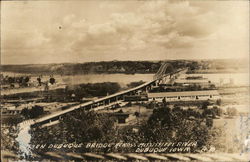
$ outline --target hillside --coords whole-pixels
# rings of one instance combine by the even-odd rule
[[[137,73],[156,73],[159,68],[160,67],[162,62],[158,61],[155,62],[151,61],[109,61],[107,62],[99,62],[77,63],[71,63],[53,64],[49,64],[31,65],[33,64],[25,65],[2,65],[2,71],[5,72],[26,73],[35,74],[52,74],[69,75],[95,73],[126,73],[130,74]],[[193,62],[189,61],[185,61],[184,60],[180,61],[169,61],[174,67],[179,68],[184,67],[188,64],[187,63],[191,64]]]
[[[26,73],[31,74],[48,74],[71,75],[81,74],[98,73],[123,73],[127,74],[142,73],[156,73],[163,62],[164,61],[107,61],[105,62],[98,62],[76,63],[71,63],[49,64],[39,64],[17,65],[2,65],[0,69],[4,72]],[[173,65],[175,69],[187,67],[191,69],[191,72],[203,72],[207,73],[228,72],[237,72],[246,71],[248,68],[248,60],[222,59],[218,60],[171,60],[165,61]]]

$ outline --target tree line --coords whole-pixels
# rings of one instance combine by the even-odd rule
[[[180,142],[193,141],[197,142],[197,146],[190,149],[190,152],[198,152],[205,146],[208,148],[215,143],[216,138],[221,134],[221,130],[212,127],[212,119],[210,118],[211,112],[203,112],[202,115],[195,110],[190,109],[186,110],[176,106],[174,108],[170,108],[166,105],[162,106],[162,107],[154,109],[153,113],[146,121],[142,121],[139,126],[131,125],[119,128],[115,124],[116,119],[106,113],[98,113],[91,111],[83,111],[71,112],[61,119],[59,124],[53,127],[35,128],[32,132],[32,136],[31,143],[34,144],[47,143],[48,140],[51,143],[69,143],[73,142],[86,144],[87,143],[129,143],[133,144],[144,143],[173,142]],[[102,149],[94,148],[88,148],[83,147],[75,149],[73,148],[63,151],[76,152],[134,152],[136,148],[100,148]],[[53,149],[46,148],[44,151],[53,151]],[[136,127],[137,131],[134,131]]]
[[[2,67],[3,71],[22,73],[43,74],[49,74],[54,73],[52,74],[67,75],[84,74],[93,73],[126,73],[130,74],[139,73],[156,73],[160,67],[163,62],[166,62],[172,64],[172,65],[175,69],[189,67],[193,70],[197,68],[198,66],[198,62],[196,61],[184,60],[169,60],[165,61],[104,61],[100,62],[74,63],[56,64],[34,65],[3,65]]]

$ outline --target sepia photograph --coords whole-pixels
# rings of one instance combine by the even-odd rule
[[[0,84],[1,162],[16,161],[42,161],[46,162],[61,161],[184,161],[229,162],[250,162],[250,136],[249,59],[249,0],[243,0],[56,0],[2,0],[1,5],[0,37],[1,65]]]

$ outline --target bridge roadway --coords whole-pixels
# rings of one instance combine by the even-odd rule
[[[53,113],[35,120],[32,122],[31,126],[41,125],[49,123],[55,121],[59,120],[61,117],[62,116],[68,113],[81,108],[88,109],[95,111],[106,108],[106,107],[111,105],[111,101],[113,104],[114,102],[117,103],[122,100],[123,100],[123,96],[127,95],[133,92],[143,89],[147,89],[148,86],[150,86],[159,80],[165,77],[172,76],[180,73],[186,70],[187,69],[181,69],[176,71],[162,76],[154,79],[151,81],[145,83],[136,87],[126,90],[107,96],[91,101],[68,108],[68,109]],[[98,105],[97,106],[97,107],[94,106]]]

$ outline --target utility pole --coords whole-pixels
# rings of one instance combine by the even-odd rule
[[[138,125],[140,125],[140,119],[139,121],[140,115],[140,101],[139,103],[139,107],[138,120]]]

